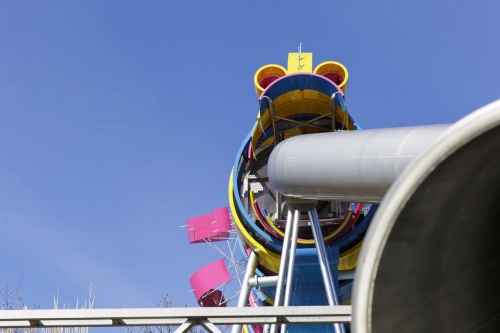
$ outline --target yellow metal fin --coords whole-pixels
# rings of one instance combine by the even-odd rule
[[[313,53],[288,53],[288,66],[287,73],[295,73],[299,72],[312,73],[313,69]]]

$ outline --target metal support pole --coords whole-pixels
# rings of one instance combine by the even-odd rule
[[[281,210],[282,200],[282,196],[280,192],[276,191],[276,220],[280,220],[281,218]]]
[[[336,105],[335,101],[335,97],[337,93],[337,92],[333,94],[332,93],[331,100],[331,131],[334,132],[336,131],[335,126],[335,109]]]
[[[276,124],[276,120],[273,102],[271,98],[267,96],[264,96],[267,100],[269,104],[269,109],[271,117],[273,130],[274,144],[274,146],[277,146],[279,142],[278,131],[277,125]],[[276,219],[281,219],[281,195],[277,190],[276,193]]]
[[[292,230],[292,211],[288,210],[287,224],[285,230],[285,237],[284,237],[280,264],[275,298],[274,303],[274,307],[280,306],[282,302],[284,285],[285,273],[287,270],[288,257],[290,245],[290,237]],[[272,324],[270,331],[272,333],[276,333],[276,324]],[[287,282],[290,283],[290,281]]]
[[[188,319],[180,326],[176,329],[174,333],[183,333],[188,331],[193,328],[196,324],[196,321]]]
[[[274,146],[275,146],[279,143],[278,140],[278,127],[277,129],[275,114],[273,102],[271,98],[267,96],[264,96],[264,98],[266,98],[269,104],[269,108],[272,122],[273,130],[274,142]]]
[[[334,283],[329,264],[326,250],[319,220],[318,214],[316,208],[308,211],[308,212],[315,244],[317,250],[320,267],[324,283],[329,305],[334,306],[339,305]],[[340,324],[334,324],[334,329],[336,333],[345,333],[344,325]]]
[[[254,275],[256,267],[258,262],[258,258],[255,252],[252,251],[249,256],[244,276],[238,301],[237,307],[246,307],[247,303],[248,303],[249,293],[251,289],[249,285],[249,279]],[[241,333],[241,325],[233,325],[232,329],[232,333]]]
[[[292,230],[290,244],[290,250],[288,264],[288,269],[286,281],[287,281],[283,305],[288,306],[290,301],[290,297],[293,277],[295,261],[297,245],[298,231],[298,224],[300,216],[300,210],[295,210],[294,212]]]
[[[207,332],[214,333],[222,333],[222,331],[220,330],[213,324],[208,320],[202,320],[200,323],[200,324]]]
[[[278,276],[267,276],[261,277],[255,276],[249,279],[249,286],[257,288],[264,287],[276,286],[278,282]]]
[[[292,285],[293,283],[293,276],[295,263],[296,251],[297,248],[298,228],[300,216],[300,211],[295,209],[293,219],[293,226],[290,243],[291,242],[289,258],[288,265],[287,280],[284,298],[283,306],[288,306],[290,302]],[[282,324],[280,333],[285,333],[287,330],[287,324]]]

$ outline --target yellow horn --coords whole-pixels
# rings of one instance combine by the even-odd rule
[[[274,64],[270,64],[262,67],[256,71],[254,78],[255,89],[258,96],[260,96],[265,89],[273,82],[279,78],[288,74],[285,68],[279,65]]]
[[[340,89],[345,93],[347,89],[348,83],[348,72],[345,66],[340,63],[332,61],[327,61],[329,62],[324,62],[320,64],[314,69],[314,73],[325,77],[329,79],[339,86]]]

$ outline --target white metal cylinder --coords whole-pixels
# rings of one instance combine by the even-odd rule
[[[369,202],[375,203],[380,202],[385,193],[397,177],[412,160],[439,137],[451,125],[431,125],[425,126],[377,129],[354,131],[345,131],[297,136],[284,141],[275,148],[269,157],[268,170],[269,178],[274,187],[280,192],[288,196],[312,199],[324,199],[344,201]]]
[[[442,137],[411,163],[391,187],[381,203],[364,240],[357,266],[352,298],[353,310],[352,332],[359,333],[386,332],[411,333],[428,331],[451,332],[500,332],[500,225],[497,220],[500,214],[500,99],[469,115],[450,127]]]

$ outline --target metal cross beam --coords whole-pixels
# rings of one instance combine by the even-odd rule
[[[75,327],[102,327],[135,326],[179,326],[176,332],[185,332],[196,325],[200,325],[210,332],[218,333],[219,331],[214,325],[253,324],[308,324],[347,323],[351,321],[351,306],[292,306],[290,307],[252,307],[238,308],[234,307],[212,308],[142,308],[120,309],[67,309],[45,310],[8,310],[0,311],[0,328]]]

